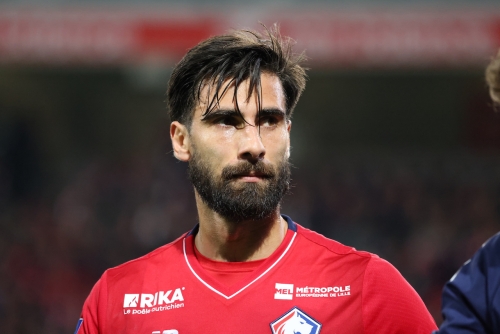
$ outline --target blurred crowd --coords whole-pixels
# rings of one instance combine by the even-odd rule
[[[37,162],[36,145],[25,130],[20,129],[0,158],[0,333],[71,333],[75,326],[84,300],[92,287],[104,270],[134,258],[176,238],[196,224],[197,219],[192,188],[187,180],[186,165],[172,158],[167,134],[158,140],[161,144],[151,152],[112,160],[95,158],[82,162],[57,185],[48,188],[44,181],[44,175]],[[475,154],[464,152],[367,151],[346,153],[331,151],[321,162],[296,162],[292,173],[294,187],[283,203],[283,212],[299,223],[346,244],[376,253],[393,263],[418,291],[436,320],[440,324],[440,298],[443,285],[467,258],[490,236],[500,230],[500,156],[492,154]],[[56,189],[52,194],[46,188]]]

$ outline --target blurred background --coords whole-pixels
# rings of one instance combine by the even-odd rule
[[[283,211],[301,224],[358,249],[372,251],[392,262],[418,291],[439,325],[441,287],[487,238],[500,230],[500,113],[494,113],[483,77],[484,68],[500,46],[500,6],[497,0],[452,1],[408,0],[377,1],[309,0],[307,5],[293,0],[244,2],[219,0],[206,4],[200,0],[169,1],[0,0],[0,333],[72,333],[86,295],[104,270],[143,254],[177,237],[197,223],[192,189],[186,178],[186,166],[172,157],[165,103],[165,90],[172,67],[189,48],[209,36],[234,28],[260,29],[259,23],[279,23],[283,34],[296,39],[296,52],[308,52],[309,84],[294,114],[292,135],[293,191],[285,200]]]

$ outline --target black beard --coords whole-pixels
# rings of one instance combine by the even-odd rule
[[[188,167],[189,178],[203,201],[208,207],[229,221],[238,222],[249,220],[257,220],[269,217],[279,206],[282,199],[289,189],[291,176],[289,160],[283,160],[275,167],[268,165],[261,161],[253,164],[247,161],[239,163],[237,165],[224,167],[220,177],[216,177],[214,172],[194,153]],[[240,175],[247,175],[252,171],[260,175],[264,180],[258,183],[244,183],[237,186],[233,181]]]

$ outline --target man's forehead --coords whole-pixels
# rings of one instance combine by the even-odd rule
[[[233,105],[237,102],[239,104],[256,102],[273,104],[273,107],[285,109],[285,96],[280,78],[273,74],[264,73],[260,74],[260,88],[257,84],[250,91],[250,78],[240,82],[235,95],[236,80],[232,77],[225,80],[219,85],[217,80],[212,80],[203,82],[200,88],[199,95],[195,111],[199,111],[203,114],[217,108],[222,104],[228,106]]]

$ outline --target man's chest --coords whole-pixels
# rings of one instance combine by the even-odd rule
[[[310,266],[306,269],[302,266],[287,266],[279,267],[252,280],[230,287],[223,287],[200,277],[188,270],[179,270],[176,274],[160,275],[155,279],[146,279],[142,282],[132,283],[117,290],[110,291],[107,327],[110,333],[157,334],[216,333],[311,333],[353,333],[362,332],[361,306],[362,286],[362,274],[356,267],[348,269],[337,265],[330,265],[326,267]]]

